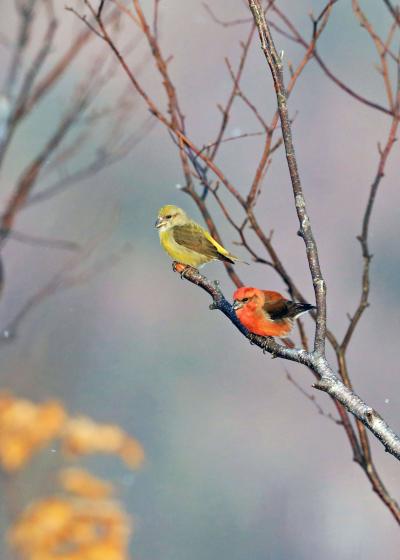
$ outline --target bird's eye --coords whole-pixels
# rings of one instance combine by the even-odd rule
[[[170,219],[172,216],[171,215],[167,215],[166,218],[166,219]]]
[[[243,298],[242,301],[244,302],[246,302],[250,299],[248,298]]]

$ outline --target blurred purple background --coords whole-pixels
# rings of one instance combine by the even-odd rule
[[[398,557],[398,529],[391,516],[372,491],[366,477],[354,462],[343,429],[324,417],[286,379],[285,368],[307,390],[313,381],[305,369],[264,356],[237,333],[222,315],[208,310],[209,300],[204,293],[172,273],[169,260],[161,249],[153,225],[159,205],[175,202],[200,221],[199,213],[190,198],[175,187],[183,182],[177,151],[163,127],[158,124],[126,159],[55,198],[18,214],[17,229],[50,238],[66,238],[82,243],[95,237],[118,215],[118,223],[97,252],[101,258],[120,251],[128,242],[131,248],[119,263],[77,287],[47,299],[22,322],[15,340],[2,345],[1,386],[33,399],[61,398],[72,412],[81,412],[101,421],[117,422],[140,439],[148,455],[145,469],[131,478],[111,462],[101,471],[121,483],[123,501],[137,522],[132,547],[135,559],[202,560],[206,558],[240,560],[391,558]],[[330,82],[312,60],[302,75],[290,100],[295,148],[328,289],[329,327],[341,337],[359,298],[362,263],[357,239],[368,192],[378,164],[377,142],[384,140],[390,123],[388,117],[356,102]],[[349,354],[349,367],[356,391],[382,414],[398,433],[400,429],[399,367],[398,363],[399,303],[399,149],[395,145],[379,193],[371,225],[372,277],[371,304],[356,332]],[[216,104],[225,102],[232,86],[223,58],[227,56],[236,66],[248,26],[222,28],[212,21],[199,0],[160,2],[160,42],[166,53],[174,53],[170,68],[187,121],[188,134],[199,145],[212,141],[221,119]],[[349,1],[337,3],[318,49],[331,69],[356,90],[385,105],[382,81],[374,66],[378,61],[372,43],[353,15]],[[274,241],[287,268],[312,303],[313,295],[302,241],[296,236],[297,224],[283,151],[276,152],[255,212],[266,231],[274,229]],[[18,131],[0,177],[3,208],[23,167],[44,143],[82,74],[102,45],[94,39],[77,64]],[[0,329],[5,327],[24,301],[70,258],[63,252],[29,247],[10,240],[4,252],[6,282],[1,304]],[[258,136],[223,145],[217,162],[241,192],[246,193],[261,153],[262,141]],[[276,105],[270,77],[256,40],[244,74],[243,89],[269,121]],[[372,441],[375,461],[392,495],[399,499],[400,465]],[[309,38],[312,31],[308,13],[321,11],[324,1],[278,1]],[[255,264],[237,269],[245,283],[267,289],[285,289],[271,269]],[[226,135],[260,130],[258,123],[238,99]],[[59,47],[67,45],[82,23],[59,5]],[[213,1],[213,11],[225,20],[248,16],[244,2]],[[164,95],[150,59],[140,76],[150,92],[164,105]],[[363,3],[379,32],[388,28],[390,20],[382,2]],[[12,0],[1,0],[0,27],[12,39],[16,23]],[[214,206],[213,214],[226,245],[246,259],[245,252],[233,245],[237,238]],[[112,101],[128,81],[119,71],[99,101],[99,108]],[[285,51],[285,60],[297,63],[303,50],[275,33],[277,47]],[[209,277],[220,279],[227,296],[234,290],[221,265],[213,263],[204,270]],[[139,99],[127,120],[127,128],[136,127],[148,113]],[[0,79],[5,75],[10,51],[0,46]],[[46,475],[43,469],[33,475],[32,485],[45,488]],[[323,393],[315,396],[325,411],[334,411],[330,401]],[[131,60],[142,61],[147,51],[144,40]],[[54,459],[49,456],[46,463],[50,470]],[[45,176],[36,189],[47,185]],[[312,335],[312,320],[305,319]]]

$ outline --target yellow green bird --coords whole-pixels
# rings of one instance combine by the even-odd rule
[[[179,207],[172,205],[165,205],[159,210],[157,219],[155,226],[159,231],[160,243],[164,249],[174,261],[197,268],[199,268],[209,262],[217,260],[233,264],[239,259],[231,254],[212,237],[209,232],[188,217],[186,213]]]

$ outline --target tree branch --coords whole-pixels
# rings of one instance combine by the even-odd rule
[[[388,9],[398,25],[400,26],[400,11],[398,6],[396,7],[393,6],[390,0],[383,0],[384,3]]]
[[[326,391],[334,401],[353,451],[354,460],[361,466],[371,482],[374,489],[400,523],[400,513],[396,503],[390,496],[381,482],[367,452],[366,427],[387,445],[392,446],[392,453],[398,458],[398,438],[384,422],[381,426],[379,415],[359,399],[352,389],[343,355],[343,362],[339,361],[340,380],[325,359],[325,335],[339,358],[340,343],[326,325],[325,288],[318,260],[318,252],[311,228],[296,162],[287,105],[288,95],[306,64],[314,57],[332,80],[349,94],[366,104],[394,117],[398,110],[389,110],[359,96],[329,72],[315,51],[316,41],[327,23],[332,7],[336,0],[329,0],[317,18],[312,17],[312,36],[310,42],[305,41],[287,17],[279,11],[272,1],[268,3],[283,21],[290,33],[278,29],[306,49],[303,58],[294,72],[290,67],[291,79],[286,90],[283,80],[282,61],[277,53],[259,1],[247,1],[253,8],[253,18],[259,30],[264,52],[272,72],[278,103],[278,110],[275,114],[271,126],[266,128],[266,137],[257,171],[247,196],[228,179],[225,173],[212,156],[214,144],[205,145],[200,150],[185,131],[184,118],[178,104],[177,94],[169,73],[168,58],[162,53],[154,23],[158,16],[158,0],[153,3],[153,24],[147,22],[139,0],[133,0],[134,14],[115,0],[115,4],[141,29],[148,42],[155,65],[160,75],[167,98],[166,108],[160,108],[157,101],[147,93],[122,53],[91,0],[84,0],[96,24],[95,34],[108,44],[139,95],[143,98],[151,113],[166,127],[178,149],[186,184],[181,190],[190,195],[200,210],[213,236],[217,238],[218,232],[207,205],[206,195],[210,192],[214,196],[226,219],[239,235],[240,242],[255,260],[274,268],[286,285],[291,296],[300,301],[305,300],[283,264],[270,236],[265,233],[256,218],[255,206],[260,190],[260,185],[270,162],[272,135],[280,121],[300,229],[299,234],[303,237],[317,301],[317,313],[312,315],[316,322],[313,353],[308,351],[304,329],[299,329],[304,349],[295,349],[278,344],[272,339],[261,339],[258,345],[275,356],[305,364],[313,373],[317,380],[316,388]],[[235,73],[230,69],[232,80],[232,89],[227,101],[228,115],[223,114],[222,127],[229,114],[234,98],[240,96],[256,116],[261,114],[240,89],[239,79],[243,70],[244,59],[240,59]],[[267,252],[265,259],[248,244],[246,227],[252,230]],[[230,306],[218,297],[218,285],[209,282],[207,290],[201,281],[193,281],[218,299],[228,317]],[[232,195],[241,208],[245,216],[238,219],[224,199],[225,194]],[[393,61],[397,59],[390,50],[391,32],[382,50],[383,57],[387,54]],[[228,318],[253,342],[257,339],[243,330],[234,315]],[[235,285],[241,285],[240,280],[230,267],[228,273]],[[358,435],[352,425],[350,413],[358,419]],[[219,182],[226,187],[221,198],[217,192]],[[217,135],[217,147],[223,140],[224,129],[221,136]],[[198,193],[196,181],[203,190],[203,194]],[[210,286],[217,290],[214,296],[210,291]],[[85,17],[77,14],[83,22],[87,24]],[[242,44],[242,57],[247,43]],[[251,18],[242,21],[251,24]],[[217,180],[210,178],[213,172]]]
[[[315,352],[310,353],[303,349],[289,348],[278,343],[272,337],[263,337],[250,333],[239,321],[234,310],[222,292],[218,282],[209,280],[195,269],[174,262],[174,270],[182,275],[185,279],[204,290],[211,296],[213,301],[209,308],[221,311],[251,344],[255,345],[275,358],[279,357],[297,363],[305,365],[317,376],[318,381],[312,386],[316,389],[326,392],[335,400],[342,404],[348,411],[362,422],[381,442],[384,446],[386,451],[400,460],[400,439],[379,414],[379,413],[366,403],[355,393],[347,387],[332,370],[324,357]]]
[[[283,77],[283,68],[281,59],[277,52],[261,6],[258,0],[249,0],[249,6],[252,12],[260,36],[261,46],[270,68],[274,83],[287,161],[290,175],[297,214],[300,226],[299,234],[304,240],[308,262],[312,278],[317,307],[316,328],[314,343],[314,352],[322,357],[325,351],[326,323],[326,289],[319,262],[318,251],[309,219],[295,155],[287,104],[287,97]]]

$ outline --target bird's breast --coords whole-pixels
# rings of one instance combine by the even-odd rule
[[[261,336],[284,337],[289,333],[292,327],[291,321],[285,320],[274,321],[269,318],[268,315],[259,310],[249,309],[246,306],[236,311],[237,316],[242,324],[251,332]]]
[[[170,256],[173,260],[196,268],[200,267],[211,260],[210,258],[188,248],[181,244],[177,243],[174,237],[172,228],[159,232],[160,243],[164,249]]]

